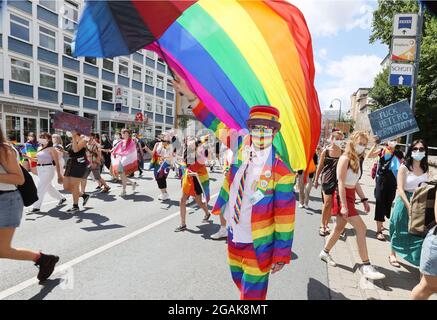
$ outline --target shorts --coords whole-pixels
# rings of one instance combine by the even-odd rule
[[[337,187],[337,183],[332,182],[330,183],[322,183],[322,190],[325,195],[333,195]]]
[[[437,226],[436,226],[430,230],[427,235],[423,243],[422,248],[420,263],[420,270],[422,274],[432,276],[437,276],[437,236],[436,230]]]
[[[23,201],[21,195],[18,190],[17,191],[9,192],[0,194],[0,228],[15,228],[19,227],[22,218],[23,210],[24,204],[23,206]]]
[[[79,163],[75,160],[70,158],[67,162],[64,176],[67,177],[72,177],[77,178],[84,179],[89,175],[90,171],[88,164],[83,163]]]
[[[359,214],[355,207],[355,196],[356,190],[355,188],[349,189],[351,188],[345,188],[346,192],[346,203],[348,210],[348,217],[358,216]],[[339,194],[335,191],[333,197],[333,203],[332,214],[333,216],[337,215],[341,215],[340,214],[341,207]]]

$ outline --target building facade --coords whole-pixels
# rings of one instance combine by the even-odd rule
[[[32,131],[38,134],[44,131],[54,132],[52,118],[56,111],[70,112],[94,120],[93,130],[100,133],[113,134],[122,128],[129,127],[151,139],[160,133],[173,128],[175,120],[175,93],[171,83],[172,77],[164,61],[151,51],[140,50],[129,56],[110,59],[73,57],[72,40],[85,2],[73,0],[58,1],[46,0],[9,0],[0,22],[0,122],[5,133],[16,140],[24,142],[28,132]],[[135,122],[135,116],[139,113],[143,113],[145,122]]]
[[[370,121],[369,120],[368,115],[371,111],[372,100],[369,96],[370,88],[361,88],[351,95],[351,115],[354,122],[355,123],[354,128],[356,130],[362,130],[366,131],[370,133],[371,131]]]

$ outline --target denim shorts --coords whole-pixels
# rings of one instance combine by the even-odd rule
[[[434,228],[429,231],[423,243],[421,255],[420,268],[421,273],[425,275],[433,276],[437,276],[437,235],[434,235],[434,231],[437,227],[436,225]]]
[[[22,218],[23,212],[23,201],[19,191],[11,192],[0,194],[0,228],[15,228],[19,227]]]

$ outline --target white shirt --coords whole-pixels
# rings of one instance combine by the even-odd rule
[[[224,216],[227,222],[227,226],[232,229],[234,243],[253,243],[251,221],[252,211],[252,204],[250,200],[251,196],[255,193],[254,187],[259,179],[263,168],[271,156],[272,148],[270,147],[261,151],[255,151],[253,148],[254,156],[252,161],[247,160],[239,168],[230,187],[229,200],[225,209]],[[234,213],[234,207],[238,193],[239,184],[247,165],[249,166],[247,171],[241,208],[241,212],[238,225],[233,219]]]
[[[407,174],[405,183],[404,190],[408,192],[413,192],[419,187],[421,183],[426,182],[430,179],[429,178],[428,173],[425,173],[419,176],[415,175],[411,170],[410,172],[407,168]],[[405,168],[405,165],[401,165],[404,166]]]

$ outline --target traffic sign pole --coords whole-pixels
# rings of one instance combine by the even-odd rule
[[[412,87],[410,102],[410,105],[413,115],[415,114],[415,110],[417,94],[417,80],[418,76],[420,59],[421,47],[422,34],[423,30],[424,18],[424,6],[422,2],[419,2],[418,28],[418,31],[416,37],[416,55],[414,63],[414,73]],[[412,142],[412,134],[408,134],[406,143],[408,147]]]

